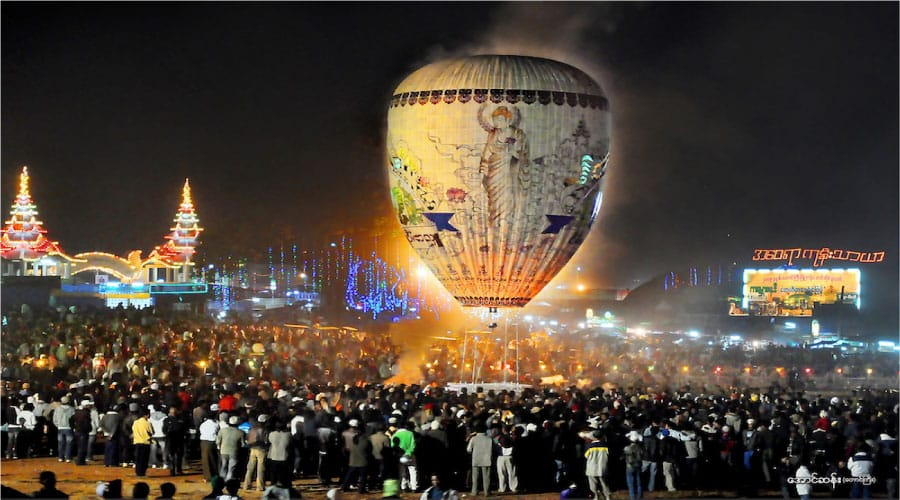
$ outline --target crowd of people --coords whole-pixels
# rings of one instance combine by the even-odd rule
[[[117,310],[82,313],[66,310],[56,314],[8,315],[3,332],[2,430],[5,461],[46,455],[85,466],[128,467],[139,484],[151,468],[168,469],[174,487],[186,469],[201,470],[215,498],[250,490],[263,491],[264,498],[293,498],[300,495],[292,484],[303,477],[341,493],[393,489],[430,498],[456,490],[471,494],[561,492],[568,498],[610,498],[611,491],[627,491],[632,500],[656,490],[730,492],[751,497],[764,490],[802,496],[818,490],[837,497],[866,496],[875,491],[896,499],[898,398],[896,390],[867,390],[825,395],[773,381],[764,387],[716,385],[714,390],[696,386],[634,383],[626,386],[529,385],[488,392],[477,387],[453,389],[438,383],[397,384],[389,380],[401,350],[387,338],[349,329],[301,328],[254,325],[216,325],[197,318],[163,319],[151,310]],[[104,498],[121,498],[121,485],[109,483],[97,494]]]
[[[892,382],[898,375],[896,352],[849,353],[838,349],[811,349],[800,345],[788,346],[767,342],[751,342],[733,343],[728,339],[700,336],[664,334],[634,334],[612,335],[610,330],[596,329],[571,333],[529,332],[518,340],[509,332],[475,332],[455,337],[440,337],[430,343],[417,368],[423,380],[455,381],[506,380],[530,384],[558,380],[584,384],[612,383],[618,385],[651,386],[674,383],[699,383],[721,385],[763,385],[773,380],[796,389],[809,387],[838,388],[859,385],[878,385]],[[507,349],[503,349],[503,337],[508,340]]]

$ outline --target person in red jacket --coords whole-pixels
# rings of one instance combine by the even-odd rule
[[[220,399],[218,403],[220,412],[229,412],[237,410],[238,401],[236,397],[230,392],[226,392]]]

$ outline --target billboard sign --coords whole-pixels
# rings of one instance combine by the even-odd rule
[[[745,269],[743,275],[743,291],[740,305],[731,300],[729,314],[733,316],[783,316],[806,317],[812,316],[814,304],[833,304],[837,303],[852,304],[859,308],[860,304],[860,271],[856,269],[773,269]]]

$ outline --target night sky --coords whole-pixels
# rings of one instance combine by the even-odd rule
[[[898,310],[898,135],[898,3],[690,4],[437,3],[204,4],[26,4],[2,2],[2,205],[8,212],[22,164],[30,167],[33,196],[50,235],[70,254],[99,249],[122,255],[134,248],[149,252],[169,230],[188,176],[203,227],[203,249],[209,257],[251,253],[281,241],[323,241],[337,234],[375,226],[399,229],[390,212],[383,140],[388,101],[396,84],[412,71],[440,57],[480,53],[524,54],[558,59],[587,71],[605,87],[613,119],[611,161],[601,213],[589,239],[573,260],[593,287],[632,287],[664,272],[722,264],[750,265],[754,248],[837,248],[887,252],[884,263],[863,265],[863,307],[896,333]]]

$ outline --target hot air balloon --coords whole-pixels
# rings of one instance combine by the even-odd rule
[[[542,58],[500,55],[481,55],[444,60],[423,67],[406,77],[394,91],[388,112],[387,153],[391,201],[408,240],[433,274],[463,306],[522,307],[558,273],[583,242],[599,209],[609,147],[609,106],[600,86],[582,71],[566,64]]]

